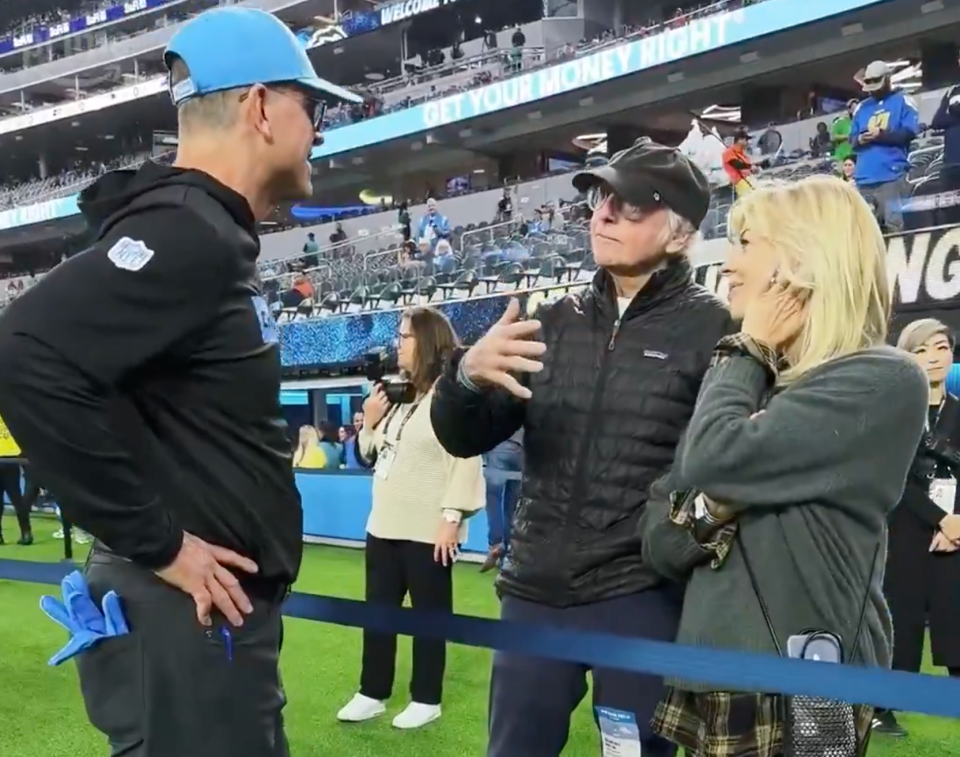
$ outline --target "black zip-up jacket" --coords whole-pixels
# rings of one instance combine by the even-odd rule
[[[291,583],[297,575],[302,553],[302,513],[291,465],[291,447],[279,402],[280,364],[277,330],[261,295],[256,267],[259,245],[252,212],[246,199],[202,172],[168,168],[149,163],[139,170],[108,174],[81,195],[81,210],[97,234],[90,248],[62,263],[0,315],[0,414],[67,518],[118,554],[154,570],[170,564],[180,549],[184,530],[255,560],[260,568],[256,582]]]
[[[699,389],[717,341],[734,329],[725,305],[705,289],[692,282],[689,263],[680,261],[657,273],[620,316],[612,280],[599,271],[591,287],[543,308],[538,316],[543,325],[541,337],[547,346],[543,371],[525,378],[533,396],[525,403],[498,389],[475,394],[457,381],[457,358],[438,383],[432,406],[432,422],[440,443],[454,456],[470,457],[492,449],[522,426],[525,430],[522,491],[510,533],[511,552],[497,582],[501,593],[555,606],[584,604],[633,593],[656,585],[661,579],[643,563],[638,523],[651,484],[670,468],[678,441],[692,413]]]

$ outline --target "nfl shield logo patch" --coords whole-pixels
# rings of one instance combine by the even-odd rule
[[[119,269],[130,271],[139,271],[151,260],[155,253],[141,241],[132,239],[128,237],[123,237],[111,247],[107,254],[108,259]]]

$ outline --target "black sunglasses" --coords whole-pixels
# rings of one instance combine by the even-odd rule
[[[312,124],[315,131],[318,131],[322,126],[327,107],[326,101],[306,93],[301,90],[295,90],[292,88],[284,88],[266,87],[276,93],[296,99],[300,104]],[[241,103],[250,96],[251,90],[248,90],[241,95],[239,99]]]

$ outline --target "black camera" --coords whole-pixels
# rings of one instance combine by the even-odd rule
[[[416,399],[417,393],[413,384],[409,381],[397,380],[385,380],[387,356],[387,350],[380,348],[366,353],[364,357],[366,379],[374,384],[380,384],[389,402],[394,405],[413,403]]]

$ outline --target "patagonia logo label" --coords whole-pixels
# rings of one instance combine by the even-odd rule
[[[645,358],[650,358],[660,360],[665,360],[669,357],[666,353],[658,351],[650,350],[644,350],[643,354]]]

